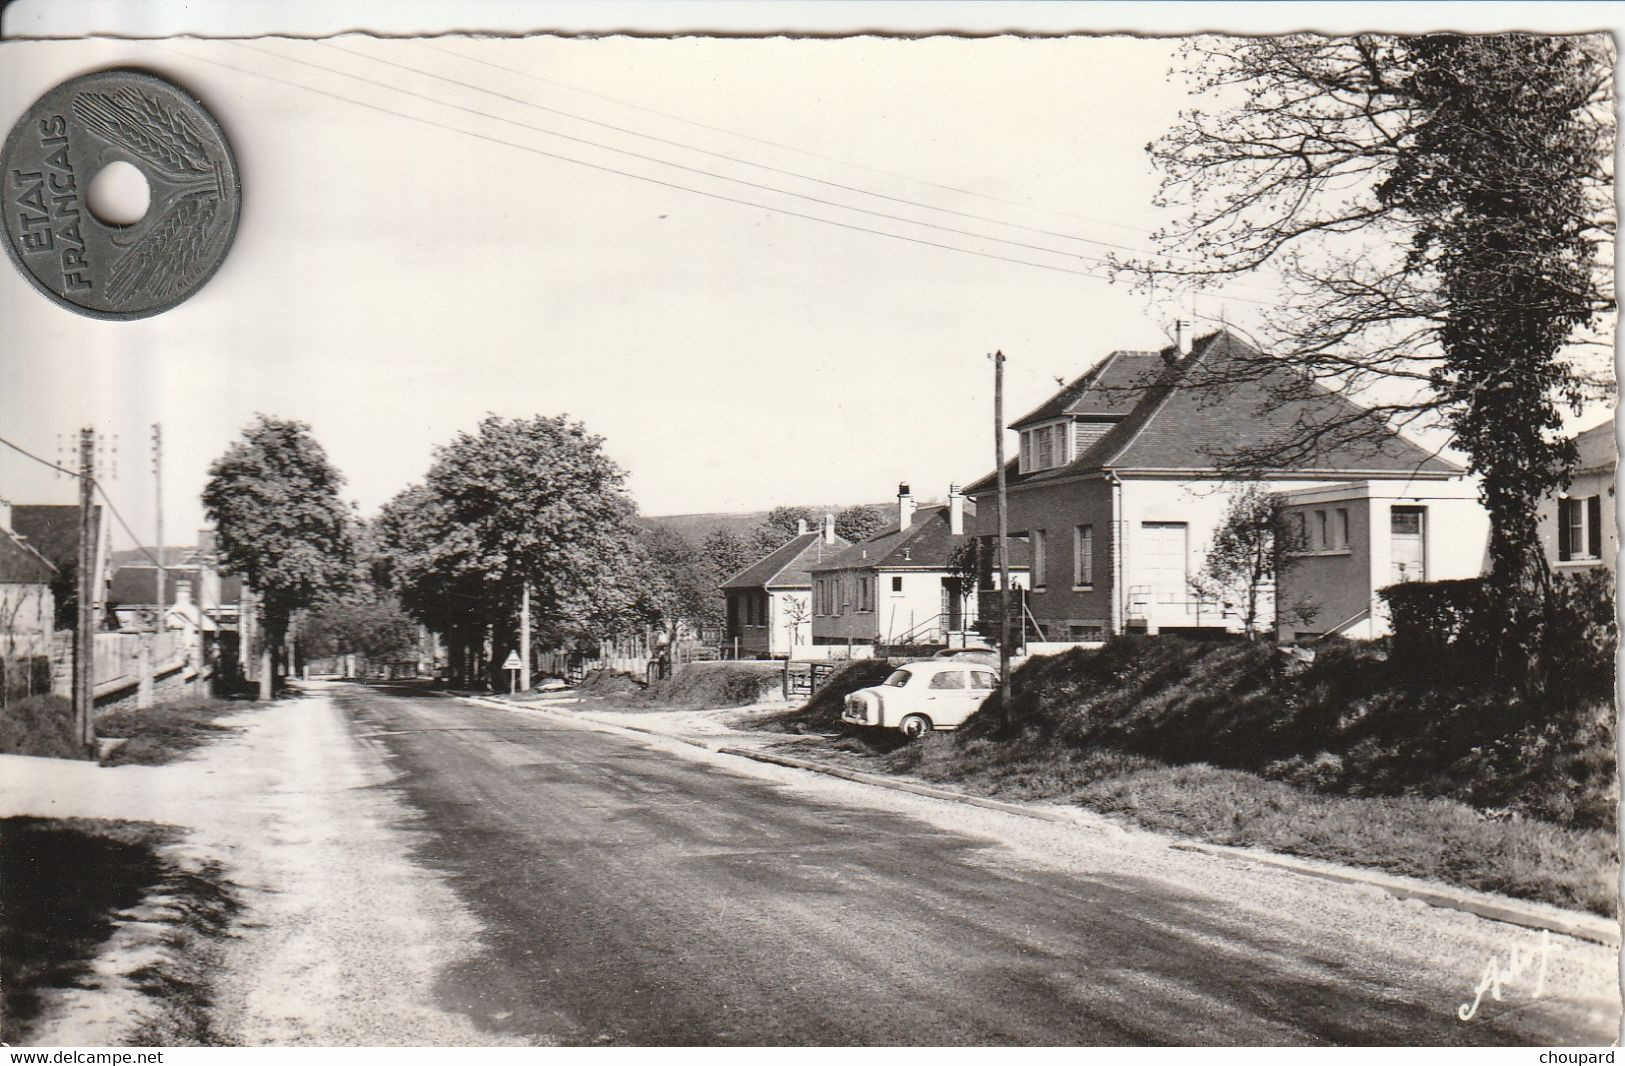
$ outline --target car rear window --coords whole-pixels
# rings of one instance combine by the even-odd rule
[[[963,689],[967,687],[964,671],[953,670],[939,672],[932,677],[929,685],[930,689]]]

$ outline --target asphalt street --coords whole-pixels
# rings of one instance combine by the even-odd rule
[[[1240,872],[1175,852],[1154,867],[1113,859],[1113,844],[1094,844],[1086,862],[1037,858],[998,839],[968,811],[961,831],[948,804],[949,817],[915,815],[890,792],[843,784],[827,794],[729,765],[726,757],[665,751],[659,744],[406,688],[345,686],[332,691],[356,741],[379,752],[396,775],[390,785],[413,811],[414,860],[442,875],[483,926],[475,952],[437,977],[437,1003],[506,1038],[574,1044],[1471,1044],[1608,1042],[1613,1022],[1589,992],[1567,996],[1555,971],[1541,998],[1487,1006],[1471,1024],[1455,1017],[1485,963],[1475,952],[1501,934],[1475,919],[1381,912],[1372,931],[1347,929],[1364,902],[1337,887],[1258,869]],[[1409,930],[1426,921],[1473,934],[1460,953],[1421,943]],[[1279,921],[1265,919],[1249,885],[1260,894],[1290,892]]]

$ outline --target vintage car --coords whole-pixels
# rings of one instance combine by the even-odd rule
[[[902,665],[880,684],[853,692],[845,700],[842,719],[849,724],[898,729],[907,736],[917,737],[936,729],[951,730],[963,723],[999,685],[996,670],[977,662],[960,659],[934,659]]]

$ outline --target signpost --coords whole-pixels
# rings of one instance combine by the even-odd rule
[[[511,650],[503,665],[503,669],[510,673],[510,694],[516,694],[519,674],[522,667],[521,659],[517,650]]]

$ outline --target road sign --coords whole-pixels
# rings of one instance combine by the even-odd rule
[[[521,660],[518,654],[517,650],[511,650],[502,667],[505,670],[519,670],[522,666]]]

